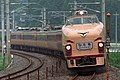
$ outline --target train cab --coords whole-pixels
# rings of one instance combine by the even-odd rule
[[[104,44],[105,40],[104,27],[102,23],[98,20],[97,16],[93,14],[93,15],[88,14],[86,11],[80,11],[76,12],[76,15],[72,16],[67,19],[66,23],[62,28],[62,46],[65,57],[67,61],[68,68],[82,67],[93,66],[99,66],[104,65],[104,61],[105,57],[104,55],[105,53],[105,49]]]

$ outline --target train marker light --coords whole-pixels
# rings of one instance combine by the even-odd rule
[[[103,47],[103,43],[99,43],[99,47]]]
[[[85,13],[82,11],[80,11],[80,15],[83,15]]]
[[[66,50],[70,50],[71,48],[71,46],[70,45],[66,45]]]
[[[98,42],[98,47],[99,53],[104,53],[104,42]]]
[[[111,13],[108,13],[106,14],[108,18],[109,17],[111,16]]]
[[[66,52],[65,50],[66,53],[66,56],[71,56],[72,54],[72,48],[71,44],[67,44],[65,47]]]

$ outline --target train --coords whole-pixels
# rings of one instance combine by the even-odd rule
[[[105,28],[102,22],[99,21],[98,17],[94,14],[88,14],[87,11],[77,11],[74,15],[67,18],[65,25],[62,26],[61,29],[57,30],[53,30],[45,31],[44,30],[40,31],[17,31],[11,32],[11,40],[10,38],[11,48],[14,49],[28,51],[36,52],[51,55],[55,55],[64,57],[66,61],[68,69],[78,68],[85,67],[92,67],[105,66],[106,53],[105,44]]]

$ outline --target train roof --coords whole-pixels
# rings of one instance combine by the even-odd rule
[[[52,30],[50,31],[15,31],[11,33],[14,34],[38,34],[51,33],[61,33],[63,31],[59,30]]]

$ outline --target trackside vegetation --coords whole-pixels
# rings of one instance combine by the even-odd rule
[[[0,70],[3,70],[4,68],[3,63],[3,59],[1,55],[0,56]]]
[[[120,52],[115,52],[113,53],[109,53],[109,64],[112,66],[116,67],[120,69]]]

